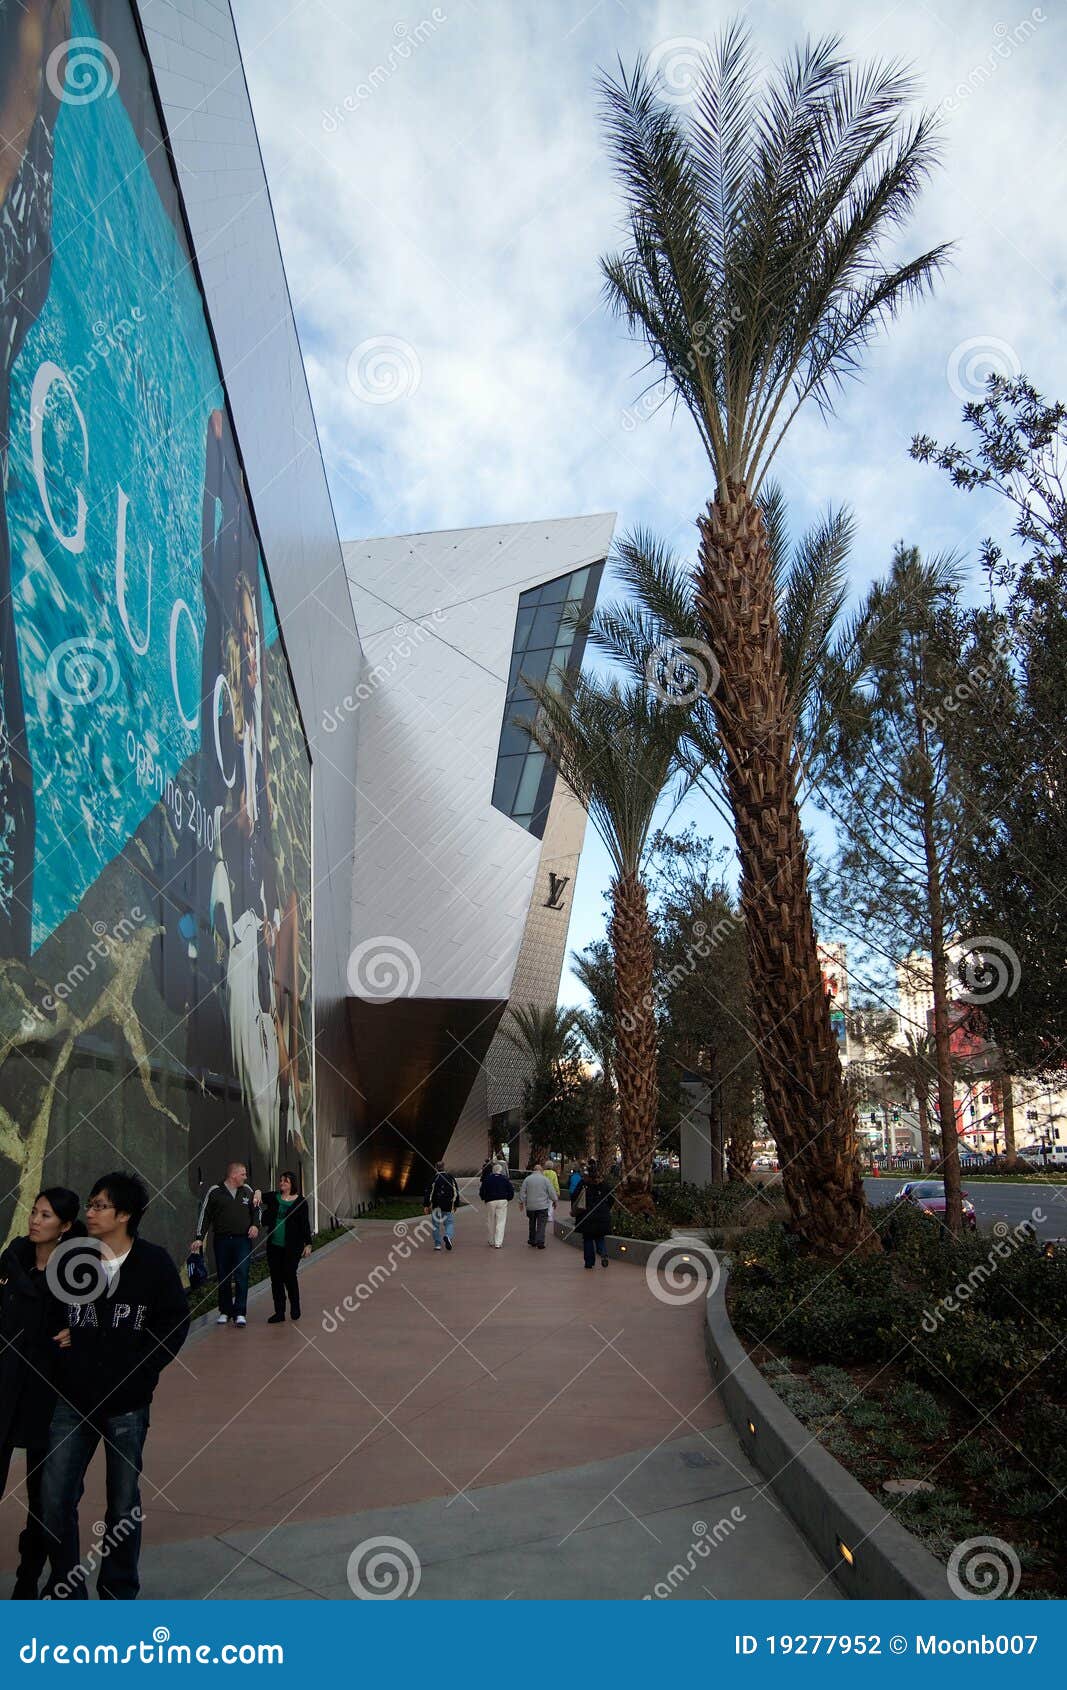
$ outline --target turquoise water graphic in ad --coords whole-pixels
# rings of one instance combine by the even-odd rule
[[[61,103],[55,131],[54,258],[49,296],[14,365],[11,383],[11,451],[7,498],[15,611],[36,802],[33,941],[35,948],[67,916],[159,799],[156,784],[145,779],[146,751],[173,777],[199,745],[200,648],[205,621],[201,584],[201,527],[208,418],[224,399],[196,281],[118,93],[83,104]],[[127,627],[123,622],[116,580],[117,537],[124,519]],[[95,38],[91,15],[75,0],[71,34]],[[265,638],[276,638],[276,620],[261,565]],[[38,420],[38,471],[33,464],[34,410]],[[48,363],[57,369],[43,399]]]

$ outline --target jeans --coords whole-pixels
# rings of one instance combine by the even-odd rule
[[[94,1566],[98,1564],[97,1593],[100,1599],[135,1600],[139,1591],[138,1561],[141,1538],[141,1501],[139,1485],[143,1448],[149,1425],[149,1406],[118,1414],[102,1414],[88,1421],[66,1402],[58,1402],[53,1415],[48,1455],[44,1464],[41,1504],[52,1564],[52,1599],[87,1599],[87,1583]],[[87,1565],[79,1562],[78,1506],[84,1489],[84,1477],[102,1436],[105,1443],[106,1475],[105,1535],[94,1543]]]
[[[275,1314],[285,1315],[287,1293],[289,1301],[290,1311],[293,1318],[299,1317],[301,1312],[298,1279],[299,1256],[283,1247],[268,1243],[266,1251]]]
[[[216,1235],[214,1243],[219,1285],[219,1313],[232,1317],[246,1315],[252,1241],[245,1235]]]
[[[608,1259],[606,1245],[606,1239],[602,1237],[593,1238],[583,1234],[583,1252],[585,1267],[592,1268],[595,1264],[597,1254],[605,1261]]]
[[[434,1246],[440,1248],[442,1241],[442,1234],[445,1239],[451,1240],[454,1234],[455,1220],[454,1211],[443,1212],[435,1209],[431,1213],[432,1234]]]
[[[504,1199],[487,1200],[486,1207],[486,1217],[489,1243],[499,1248],[504,1238],[508,1209],[508,1200]]]
[[[18,1540],[19,1559],[12,1598],[18,1600],[37,1598],[42,1577],[49,1555],[50,1542],[43,1525],[41,1499],[43,1466],[47,1450],[46,1446],[26,1448],[26,1522]],[[5,1491],[13,1445],[0,1445],[0,1497]]]
[[[545,1236],[548,1210],[527,1210],[528,1224],[528,1242],[540,1248],[545,1248]]]

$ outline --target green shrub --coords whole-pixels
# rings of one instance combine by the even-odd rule
[[[896,1416],[927,1439],[932,1441],[945,1435],[949,1425],[948,1415],[930,1392],[916,1385],[906,1383],[897,1387],[886,1396],[885,1403],[886,1409],[890,1416]]]

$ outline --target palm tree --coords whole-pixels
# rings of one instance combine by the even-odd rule
[[[833,38],[807,44],[788,58],[761,90],[747,33],[735,24],[707,51],[689,112],[660,100],[647,63],[602,82],[610,144],[628,203],[629,244],[603,263],[609,303],[646,342],[666,386],[689,410],[712,466],[716,490],[699,523],[698,604],[704,641],[721,671],[712,698],[738,852],[765,1105],[772,1130],[792,1169],[789,1190],[794,1225],[811,1248],[829,1257],[878,1248],[866,1211],[856,1151],[856,1122],[839,1061],[818,959],[797,790],[799,771],[768,534],[758,493],[792,418],[809,397],[825,411],[876,330],[931,284],[947,252],[939,247],[899,264],[882,258],[885,245],[911,213],[937,155],[932,117],[906,115],[914,84],[896,65],[852,69]]]
[[[527,682],[540,707],[535,720],[523,724],[583,804],[610,857],[613,868],[609,938],[614,967],[614,1061],[623,1167],[619,1198],[633,1212],[652,1212],[652,1160],[655,1147],[658,1095],[653,934],[642,870],[656,807],[677,768],[685,713],[666,703],[644,684],[628,686],[581,677],[573,688],[558,678],[544,685]]]
[[[846,618],[847,566],[853,535],[853,520],[847,511],[831,511],[790,547],[785,503],[779,487],[767,483],[759,499],[768,544],[781,641],[789,720],[801,770],[818,767],[840,709],[851,703],[865,675],[893,634],[884,616],[872,625],[868,609]],[[646,530],[638,530],[618,543],[613,558],[616,575],[627,593],[617,603],[598,610],[585,626],[593,641],[639,678],[650,678],[663,694],[684,704],[680,758],[683,769],[727,821],[731,821],[725,748],[711,700],[715,668],[706,662],[697,583],[692,568]],[[836,1177],[836,1148],[828,1136],[796,1149],[778,1139],[784,1189],[799,1231],[809,1211],[808,1184]]]
[[[904,1029],[903,1044],[885,1043],[881,1049],[887,1079],[907,1098],[915,1101],[917,1110],[924,1170],[929,1171],[932,1163],[930,1123],[930,1103],[937,1086],[937,1062],[934,1042],[931,1035]]]
[[[523,1070],[523,1124],[526,1130],[531,1164],[543,1159],[548,1150],[560,1147],[552,1142],[557,1122],[569,1129],[575,1091],[582,1077],[580,1037],[575,1010],[530,1004],[510,1007],[499,1033],[521,1055]]]

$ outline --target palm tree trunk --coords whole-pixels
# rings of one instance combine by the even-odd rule
[[[1017,1159],[1014,1110],[1013,1079],[1011,1075],[1005,1072],[1000,1077],[1000,1088],[1004,1137],[1004,1157],[1010,1163],[1014,1163]]]
[[[829,1259],[880,1249],[868,1216],[858,1158],[855,1111],[845,1084],[818,957],[810,899],[807,847],[800,820],[793,726],[789,716],[770,554],[761,514],[743,484],[731,484],[702,518],[697,598],[708,642],[722,669],[712,702],[726,754],[726,778],[741,869],[741,894],[759,1058],[768,1123],[778,1147],[793,1228],[811,1250]]]
[[[962,1228],[962,1198],[959,1141],[956,1125],[954,1083],[950,1038],[947,970],[940,924],[935,922],[932,974],[935,1058],[937,1073],[937,1101],[941,1132],[941,1171],[945,1194],[945,1225],[951,1236],[958,1237]]]
[[[637,874],[632,873],[616,877],[611,886],[612,910],[609,932],[615,972],[616,1014],[615,1074],[617,1089],[620,1141],[623,1166],[619,1200],[634,1212],[652,1213],[652,1164],[658,1108],[657,1031],[655,1015],[653,941],[645,888]]]

